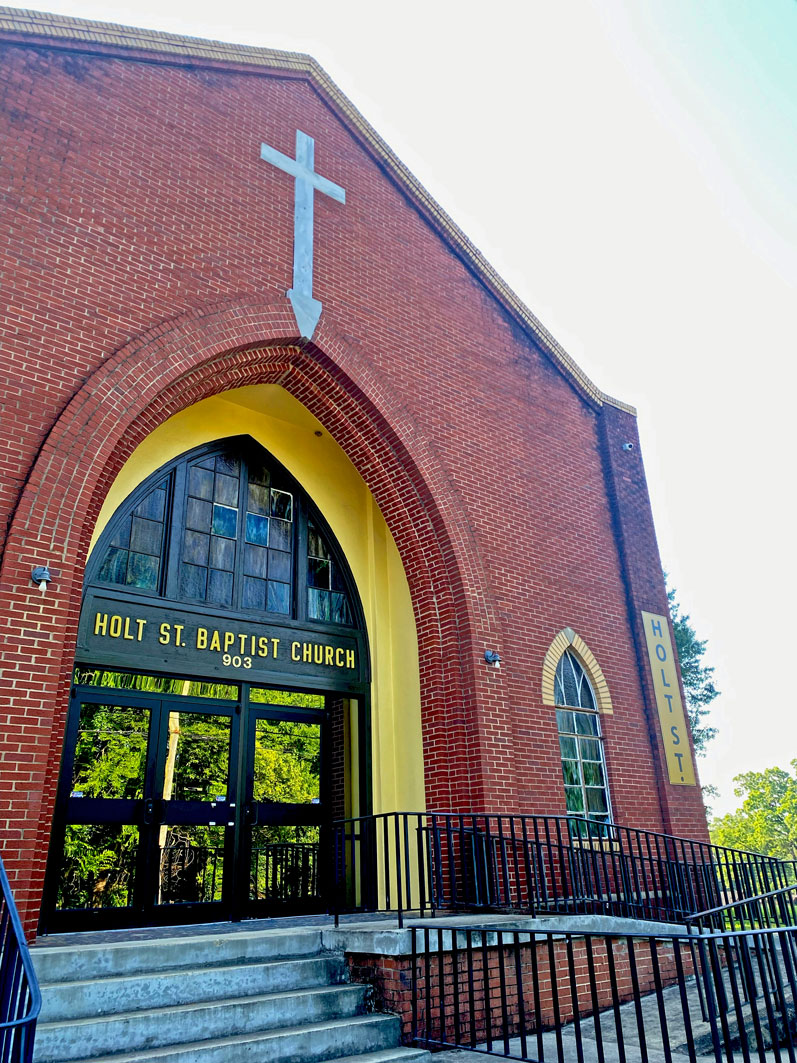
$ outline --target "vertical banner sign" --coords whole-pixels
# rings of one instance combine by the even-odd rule
[[[688,734],[688,727],[681,698],[677,672],[667,619],[663,616],[642,611],[647,646],[670,784],[694,786],[696,781]]]

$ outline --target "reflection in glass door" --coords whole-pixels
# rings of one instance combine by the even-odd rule
[[[48,874],[47,931],[130,926],[319,910],[323,899],[323,831],[329,807],[324,768],[325,696],[213,684],[208,696],[197,681],[94,671],[88,679],[97,686],[75,688],[67,730]]]
[[[225,878],[225,870],[233,865],[235,830],[235,777],[231,778],[232,752],[239,745],[236,704],[191,697],[159,697],[133,693],[77,691],[70,712],[54,826],[48,886],[50,916],[48,931],[172,922],[178,905],[188,921],[228,917],[234,888]]]
[[[222,901],[227,830],[234,825],[234,802],[229,794],[232,717],[212,711],[187,711],[181,706],[172,704],[166,714],[165,759],[157,818],[159,824],[157,841],[159,873],[157,904],[204,904]]]
[[[59,909],[122,909],[136,906],[141,890],[141,811],[150,782],[149,741],[153,712],[157,710],[157,703],[125,704],[87,700],[81,703],[73,731],[74,753],[68,779],[65,822],[63,829],[63,859],[58,883],[56,904]]]
[[[321,844],[324,809],[322,801],[322,713],[304,710],[300,715],[277,710],[278,715],[266,715],[267,709],[251,713],[249,725],[246,817],[248,858],[248,899],[250,912],[297,910],[311,911],[320,908],[322,892]]]

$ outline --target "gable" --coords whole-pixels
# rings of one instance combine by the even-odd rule
[[[226,291],[221,274],[235,269],[265,242],[282,248],[282,262],[273,275],[240,273],[238,288],[284,293],[291,281],[292,180],[256,158],[261,140],[287,155],[293,155],[295,132],[301,121],[316,142],[317,171],[343,187],[350,186],[345,211],[315,196],[317,233],[315,273],[320,287],[346,264],[361,266],[356,291],[341,285],[324,304],[345,311],[352,298],[376,317],[390,310],[425,332],[429,345],[435,347],[437,330],[448,333],[452,322],[422,310],[413,322],[413,310],[428,286],[429,269],[417,270],[418,259],[433,257],[437,276],[451,276],[457,289],[454,310],[463,340],[484,329],[485,321],[469,317],[466,275],[529,346],[543,355],[591,405],[611,404],[634,411],[600,391],[512,291],[319,66],[309,56],[196,39],[0,7],[0,41],[48,48],[49,63],[59,63],[77,99],[86,98],[79,115],[82,137],[67,123],[59,138],[48,128],[45,143],[53,144],[52,164],[72,165],[77,183],[64,185],[72,200],[82,195],[92,202],[100,247],[103,227],[119,225],[113,239],[120,253],[139,237],[113,214],[102,214],[103,197],[113,204],[124,181],[125,159],[133,160],[141,184],[155,183],[164,195],[159,219],[143,213],[134,222],[151,230],[152,258],[139,282],[143,288],[178,286],[188,300]],[[181,254],[189,271],[200,272],[205,283],[193,287],[174,264],[174,245],[198,229],[187,207],[197,202],[228,222],[226,246],[219,252],[217,235],[210,231],[209,244]],[[80,174],[103,172],[103,136],[116,138],[118,176],[106,183],[105,196],[80,182]],[[95,76],[114,82],[104,111],[88,91]],[[395,294],[395,304],[389,308],[369,291],[369,275]],[[383,254],[386,239],[409,249],[403,256]],[[147,162],[165,162],[166,177],[147,168]],[[348,264],[334,251],[347,241]]]

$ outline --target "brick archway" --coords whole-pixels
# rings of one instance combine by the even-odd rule
[[[448,771],[437,773],[426,797],[431,807],[476,807],[484,800],[468,780],[479,773],[452,769],[479,754],[472,717],[477,700],[477,646],[500,641],[485,575],[469,540],[459,501],[435,454],[365,352],[324,322],[316,344],[298,344],[287,309],[281,304],[225,305],[179,317],[130,342],[92,375],[55,422],[28,477],[12,521],[0,573],[0,607],[9,619],[6,637],[20,652],[3,654],[7,689],[19,691],[25,702],[12,703],[0,736],[6,754],[8,787],[2,796],[10,841],[7,863],[16,881],[19,904],[32,928],[41,890],[81,599],[84,559],[102,502],[119,469],[141,440],[173,414],[210,395],[256,383],[279,383],[318,418],[347,454],[371,490],[396,541],[409,580],[418,631],[421,674],[424,747],[430,751],[446,748]],[[57,577],[50,597],[43,601],[30,580],[31,565],[48,562]]]

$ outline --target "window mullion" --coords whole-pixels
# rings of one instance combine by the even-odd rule
[[[167,566],[165,589],[165,597],[175,600],[179,598],[180,565],[183,543],[185,521],[186,487],[187,480],[186,463],[182,462],[175,469],[173,475],[173,501],[168,529],[168,539],[166,551]]]
[[[294,533],[293,583],[294,587],[293,596],[294,617],[301,622],[307,622],[307,593],[308,543],[308,509],[302,497],[296,499],[296,527]]]
[[[236,610],[241,608],[244,562],[244,556],[246,548],[246,521],[248,506],[249,471],[247,460],[242,453],[240,463],[238,510],[238,522],[236,542],[236,554],[233,572],[233,587],[231,607]]]

